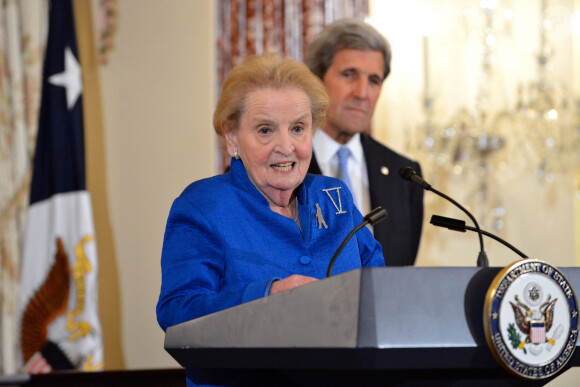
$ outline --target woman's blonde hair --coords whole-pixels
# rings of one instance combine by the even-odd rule
[[[309,98],[314,130],[321,125],[326,117],[326,111],[329,105],[329,99],[322,81],[311,73],[306,65],[293,59],[283,57],[277,54],[267,54],[259,56],[252,56],[233,68],[224,82],[213,118],[214,129],[219,136],[223,137],[226,131],[237,130],[243,113],[247,94],[252,91],[268,88],[280,89],[285,88],[294,88],[304,91]]]

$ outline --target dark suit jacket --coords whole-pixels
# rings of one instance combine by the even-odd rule
[[[397,153],[376,141],[366,134],[360,134],[361,141],[365,156],[368,172],[370,192],[371,208],[381,206],[387,210],[387,218],[374,226],[374,236],[382,246],[386,266],[396,266],[413,265],[418,251],[423,221],[423,189],[418,185],[402,179],[399,174],[399,168],[409,166],[421,176],[420,165]],[[322,174],[314,153],[308,172],[316,174]],[[388,168],[388,174],[384,174],[384,167]]]

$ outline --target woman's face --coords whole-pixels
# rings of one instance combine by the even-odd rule
[[[251,91],[247,95],[238,130],[228,131],[225,135],[229,154],[233,156],[235,147],[251,181],[267,199],[270,205],[283,207],[288,205],[293,191],[301,184],[307,172],[310,163],[312,152],[312,116],[309,98],[306,93],[299,89],[293,88],[274,89],[268,88]]]

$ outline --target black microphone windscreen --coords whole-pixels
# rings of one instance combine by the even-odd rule
[[[466,232],[466,226],[465,221],[460,220],[452,218],[445,217],[437,215],[432,215],[430,223],[436,226],[443,227],[453,230],[457,231],[461,231]]]
[[[385,209],[380,206],[379,206],[366,215],[364,216],[364,220],[369,222],[373,226],[387,217],[387,213],[386,209]]]
[[[411,168],[412,167],[407,166],[405,167],[400,168],[399,173],[402,178],[406,180],[410,180],[413,175],[417,173]]]

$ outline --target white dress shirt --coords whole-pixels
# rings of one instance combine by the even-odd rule
[[[338,157],[336,153],[341,146],[346,146],[350,151],[348,162],[348,173],[351,181],[354,199],[356,205],[360,212],[364,215],[370,212],[371,208],[369,186],[368,176],[366,163],[362,146],[360,139],[360,134],[355,134],[347,144],[343,145],[337,142],[322,130],[318,128],[313,137],[313,148],[318,164],[323,175],[336,177],[338,170]]]

